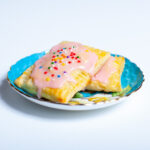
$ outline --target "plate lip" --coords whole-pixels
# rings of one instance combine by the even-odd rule
[[[117,100],[115,99],[114,99],[110,101],[96,103],[92,103],[92,105],[90,104],[85,104],[81,105],[83,104],[71,105],[67,104],[59,103],[52,102],[48,100],[46,101],[37,99],[31,96],[27,95],[23,93],[17,89],[12,85],[11,84],[11,88],[17,93],[24,97],[29,101],[33,102],[39,105],[50,108],[62,110],[71,111],[81,111],[92,110],[108,107],[113,105],[118,104],[126,100],[125,97],[120,97],[122,98]]]
[[[10,70],[11,72],[11,66],[15,65],[19,60],[24,59],[22,58],[20,59],[15,63],[8,68],[10,68],[8,72],[7,71],[7,78],[6,78],[9,84],[14,90],[22,95],[24,95],[24,97],[32,98],[32,99],[42,102],[54,104],[57,104],[65,106],[90,106],[102,104],[102,103],[103,102],[95,103],[81,104],[77,104],[73,105],[75,104],[66,103],[62,103],[56,102],[49,100],[47,100],[43,98],[38,99],[37,97],[31,96],[27,94],[24,93],[16,88],[11,82],[8,77],[8,73]],[[135,90],[130,93],[126,95],[115,98],[113,100],[119,101],[121,101],[120,99],[127,97],[128,97],[132,94],[138,91],[142,86],[145,80],[145,77],[143,72],[139,66],[133,62],[131,61],[131,62],[137,66],[140,70],[142,74],[143,78],[143,79],[140,86]],[[130,59],[126,58],[127,57],[121,56],[129,60],[130,62]],[[110,100],[109,102],[111,103],[112,100]],[[113,55],[117,55],[119,54],[115,54]],[[103,104],[104,106],[105,104],[105,103]],[[45,106],[47,105],[42,105]]]
[[[58,104],[68,106],[88,106],[97,105],[101,103],[102,102],[97,103],[93,103],[83,104],[77,104],[73,105],[75,104],[66,103],[62,103],[56,102],[49,100],[47,100],[43,98],[38,99],[37,97],[31,96],[26,94],[19,90],[14,86],[12,85],[7,75],[7,80],[8,82],[12,89],[13,88],[16,92],[20,93],[20,94],[25,96],[26,97],[31,98],[35,100],[39,100],[38,101],[47,103]],[[124,97],[122,96],[123,97],[118,97],[113,99],[113,100],[117,100],[117,102],[120,98]]]
[[[8,77],[8,74],[7,76],[7,80],[9,84],[11,87],[12,88],[17,92],[21,94],[22,95],[24,95],[24,97],[32,98],[32,99],[42,102],[46,103],[57,104],[65,106],[90,106],[97,105],[101,104],[101,102],[97,103],[83,104],[78,104],[74,105],[69,103],[61,103],[48,100],[46,100],[42,98],[39,99],[37,98],[26,94],[17,89],[16,87],[12,85]],[[118,101],[122,101],[120,99],[127,97],[128,97],[133,93],[137,92],[142,86],[144,81],[146,80],[143,78],[143,80],[141,84],[137,90],[136,88],[136,90],[131,92],[130,94],[120,97],[114,98],[113,100]],[[111,100],[109,102],[110,104],[112,100]],[[105,105],[105,103],[102,104]],[[47,105],[42,105],[45,106]],[[144,77],[144,75],[142,76]],[[37,104],[39,104],[38,102]],[[48,105],[47,107],[49,107]]]

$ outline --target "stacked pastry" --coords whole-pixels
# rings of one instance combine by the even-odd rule
[[[100,91],[113,92],[117,92],[122,91],[120,78],[123,70],[125,61],[123,57],[114,57],[110,55],[110,53],[105,51],[86,46],[76,42],[62,42],[55,46],[45,55],[41,58],[35,62],[35,64],[28,68],[20,77],[15,80],[15,84],[19,87],[28,92],[39,97],[42,97],[55,102],[66,103],[79,91],[87,89],[89,90]]]

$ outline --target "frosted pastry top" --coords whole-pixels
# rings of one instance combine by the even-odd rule
[[[102,83],[107,84],[109,80],[109,78],[113,72],[114,73],[116,70],[116,69],[114,65],[115,57],[111,56],[102,67],[96,75],[92,77],[92,80],[97,80],[101,82]]]
[[[40,97],[40,92],[42,88],[48,87],[53,88],[61,88],[66,81],[68,81],[77,82],[72,78],[71,73],[72,71],[77,69],[81,69],[87,72],[92,75],[94,75],[93,74],[98,57],[94,52],[92,52],[86,48],[81,44],[76,42],[63,42],[53,47],[52,48],[49,52],[41,58],[35,62],[33,70],[31,76],[33,79],[34,83],[38,89],[39,91],[39,95]]]

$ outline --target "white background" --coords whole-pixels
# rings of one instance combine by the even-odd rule
[[[150,59],[149,55],[150,47],[150,1],[140,0],[111,1],[105,0],[78,0],[74,1],[64,0],[40,0],[32,0],[16,1],[0,0],[0,88],[0,150],[89,150],[146,150],[150,150],[150,97],[148,97],[150,90]],[[9,67],[22,57],[50,48],[63,40],[78,41],[82,43],[123,55],[136,62],[143,71],[146,79],[141,89],[129,97],[126,102],[117,105],[109,108],[93,111],[75,112],[63,111],[46,108],[30,102],[14,92],[8,85],[6,79],[6,75]]]

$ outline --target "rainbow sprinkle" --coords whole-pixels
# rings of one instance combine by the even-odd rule
[[[46,67],[48,68],[44,70],[44,75],[49,75],[51,77],[47,77],[45,76],[45,81],[51,81],[52,77],[60,78],[66,74],[67,73],[67,69],[66,71],[64,66],[64,70],[59,74],[58,72],[56,75],[56,71],[59,69],[58,64],[63,65],[61,66],[69,65],[73,63],[81,63],[81,60],[83,60],[79,58],[81,58],[77,53],[73,52],[73,48],[75,50],[76,47],[74,45],[68,48],[64,47],[65,48],[57,49],[54,53],[53,51],[50,59],[51,61],[49,66]],[[68,55],[66,55],[66,51],[64,50],[67,50],[65,49],[70,50],[70,51]],[[39,69],[43,68],[42,64],[40,67],[39,65]],[[89,50],[84,50],[87,52],[89,52]],[[67,59],[70,58],[72,59]]]
[[[54,77],[56,75],[52,74],[51,73],[51,77]]]
[[[43,68],[43,66],[40,66],[39,69]]]
[[[50,78],[48,77],[44,80],[49,81],[50,81]]]
[[[62,75],[57,75],[58,78],[62,77],[60,76]]]

